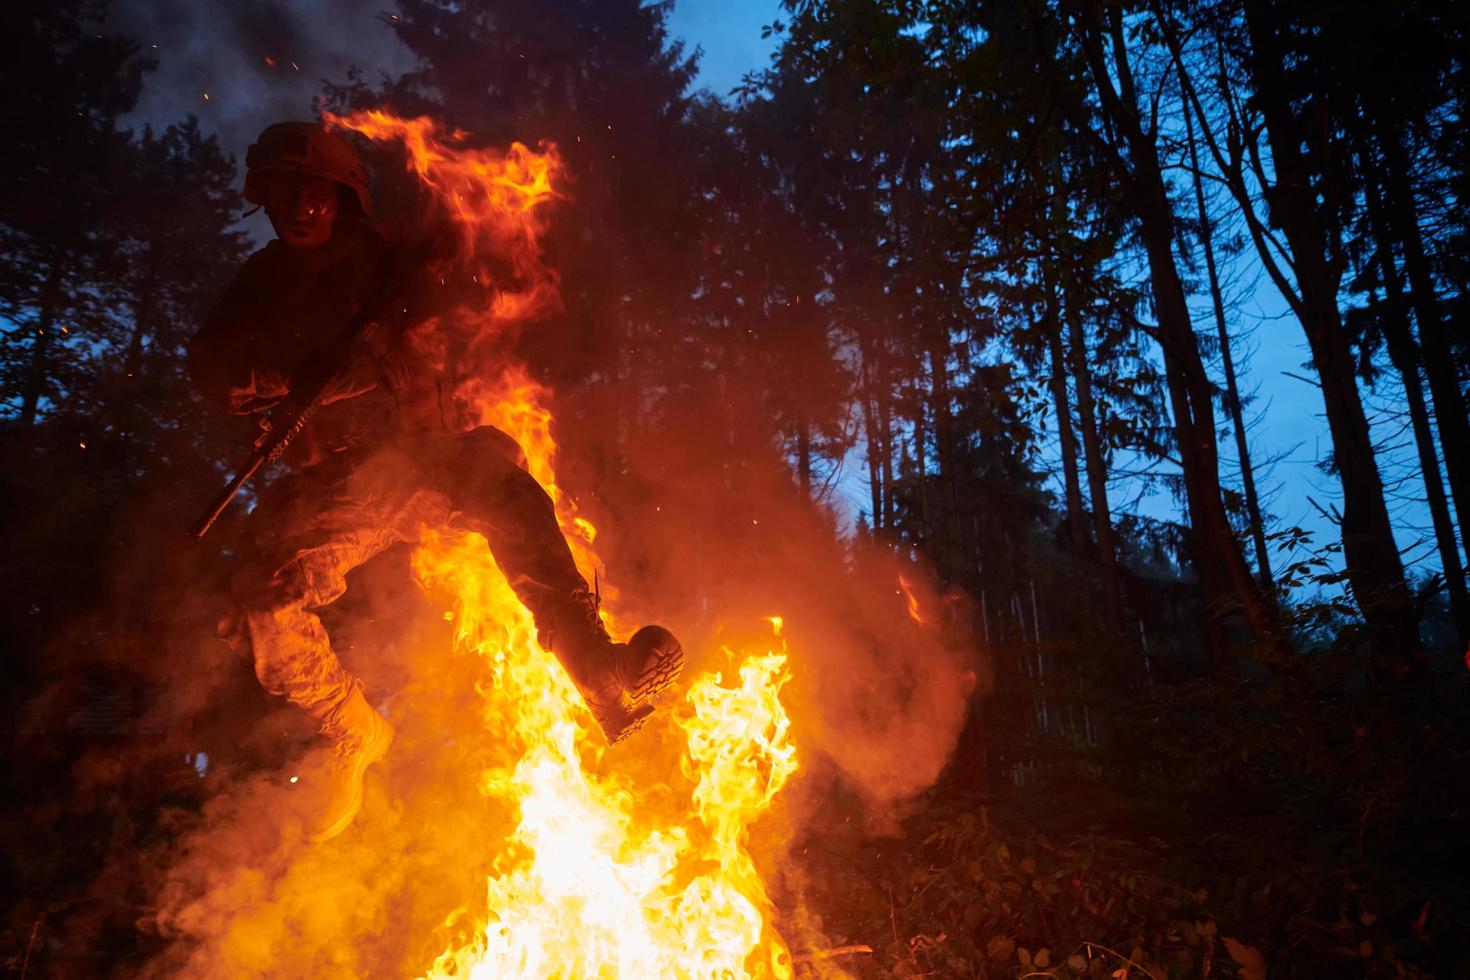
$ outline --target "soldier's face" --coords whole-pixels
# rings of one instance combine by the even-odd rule
[[[295,248],[310,249],[325,245],[331,238],[339,207],[339,185],[335,182],[318,176],[301,174],[274,174],[265,192],[265,211],[279,239]]]

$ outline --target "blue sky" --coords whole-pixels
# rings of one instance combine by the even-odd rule
[[[698,45],[703,49],[698,84],[725,97],[747,71],[766,67],[774,46],[773,39],[761,39],[761,27],[786,18],[779,3],[774,0],[677,0],[668,24],[672,35],[686,39],[690,47]]]

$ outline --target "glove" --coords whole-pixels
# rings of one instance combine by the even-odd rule
[[[228,392],[228,410],[235,414],[253,414],[266,411],[281,401],[289,393],[285,375],[271,367],[250,368],[249,380],[243,385],[231,387]]]
[[[323,406],[356,397],[378,388],[384,379],[380,355],[374,350],[375,344],[371,336],[380,326],[375,323],[367,326],[353,347],[345,366],[324,388],[319,403]]]

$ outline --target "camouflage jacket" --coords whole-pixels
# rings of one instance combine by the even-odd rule
[[[236,415],[264,412],[287,394],[291,378],[314,352],[334,338],[364,304],[380,296],[392,245],[378,230],[366,230],[335,241],[306,257],[277,240],[251,255],[191,341],[188,366],[197,388],[209,399]],[[446,409],[445,354],[435,335],[433,318],[421,318],[414,308],[417,290],[405,284],[383,305],[385,312],[347,363],[342,386],[324,402],[284,459],[295,467],[311,466],[336,454],[367,450],[406,428],[423,431],[446,428],[451,424]],[[406,284],[415,280],[411,274],[400,279]]]

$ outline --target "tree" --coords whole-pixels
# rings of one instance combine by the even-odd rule
[[[1388,232],[1381,193],[1373,177],[1370,161],[1363,160],[1368,245],[1359,274],[1372,295],[1365,311],[1374,317],[1371,326],[1360,331],[1366,338],[1380,332],[1387,348],[1390,361],[1399,375],[1407,402],[1419,464],[1451,609],[1462,644],[1470,641],[1470,604],[1460,550],[1442,480],[1430,414],[1421,379],[1422,353],[1414,337],[1409,310],[1395,258],[1393,240]]]
[[[143,72],[152,65],[130,39],[95,32],[106,13],[106,3],[77,1],[58,4],[27,3],[17,11],[0,49],[5,90],[11,94],[7,141],[0,151],[0,168],[8,175],[0,195],[0,225],[4,230],[5,273],[0,278],[0,317],[5,323],[4,345],[0,350],[0,383],[9,394],[3,413],[24,427],[33,426],[42,415],[67,399],[82,398],[91,381],[84,359],[86,345],[105,345],[114,339],[113,298],[105,293],[118,234],[111,206],[128,160],[128,138],[115,121],[135,103]]]
[[[1281,662],[1287,651],[1273,607],[1250,575],[1221,500],[1212,392],[1194,332],[1173,248],[1177,222],[1163,173],[1158,142],[1157,95],[1138,91],[1120,7],[1080,1],[1066,4],[1074,35],[1091,80],[1101,124],[1093,126],[1082,103],[1070,100],[1064,107],[1079,127],[1086,127],[1111,162],[1140,233],[1150,273],[1159,340],[1163,352],[1193,538],[1193,556],[1207,608],[1218,614],[1223,603],[1237,601],[1265,660]],[[1212,662],[1222,668],[1230,662],[1224,636],[1216,629],[1208,639]]]
[[[106,384],[113,435],[139,452],[177,460],[180,453],[199,451],[199,429],[191,425],[178,432],[178,420],[201,414],[212,420],[215,413],[201,412],[185,367],[186,346],[212,303],[246,255],[246,236],[235,228],[238,197],[235,165],[221,153],[214,136],[205,136],[193,116],[156,134],[146,126],[133,147],[124,193],[118,194],[117,219],[123,235],[119,243],[118,317],[125,329],[116,348],[93,371]],[[211,424],[202,417],[198,425],[208,433]]]
[[[1342,536],[1347,575],[1376,650],[1395,658],[1418,647],[1417,612],[1407,589],[1355,373],[1349,338],[1342,321],[1338,298],[1346,265],[1341,232],[1343,215],[1352,197],[1332,135],[1319,132],[1309,101],[1325,96],[1314,73],[1322,64],[1292,48],[1291,34],[1300,24],[1289,26],[1284,15],[1252,0],[1245,0],[1238,23],[1250,44],[1235,56],[1248,75],[1233,81],[1223,69],[1215,75],[1228,116],[1226,150],[1221,150],[1191,75],[1177,32],[1155,4],[1155,21],[1218,167],[1237,199],[1261,262],[1305,331],[1320,384],[1333,445],[1333,464],[1343,487]],[[1266,220],[1257,214],[1246,181],[1246,160],[1270,208]],[[1248,86],[1261,122],[1248,119],[1237,86]],[[1273,176],[1267,173],[1262,149],[1267,150]],[[1282,230],[1284,245],[1272,233],[1273,227]],[[1287,262],[1291,276],[1281,267],[1278,254]]]
[[[1186,101],[1181,107],[1185,123],[1189,163],[1198,217],[1198,234],[1203,256],[1225,383],[1225,406],[1230,417],[1240,465],[1249,531],[1255,548],[1258,572],[1263,590],[1271,594],[1275,588],[1271,570],[1264,523],[1258,497],[1243,413],[1243,401],[1240,393],[1231,340],[1227,326],[1225,304],[1215,252],[1214,225],[1207,207],[1191,108]]]

